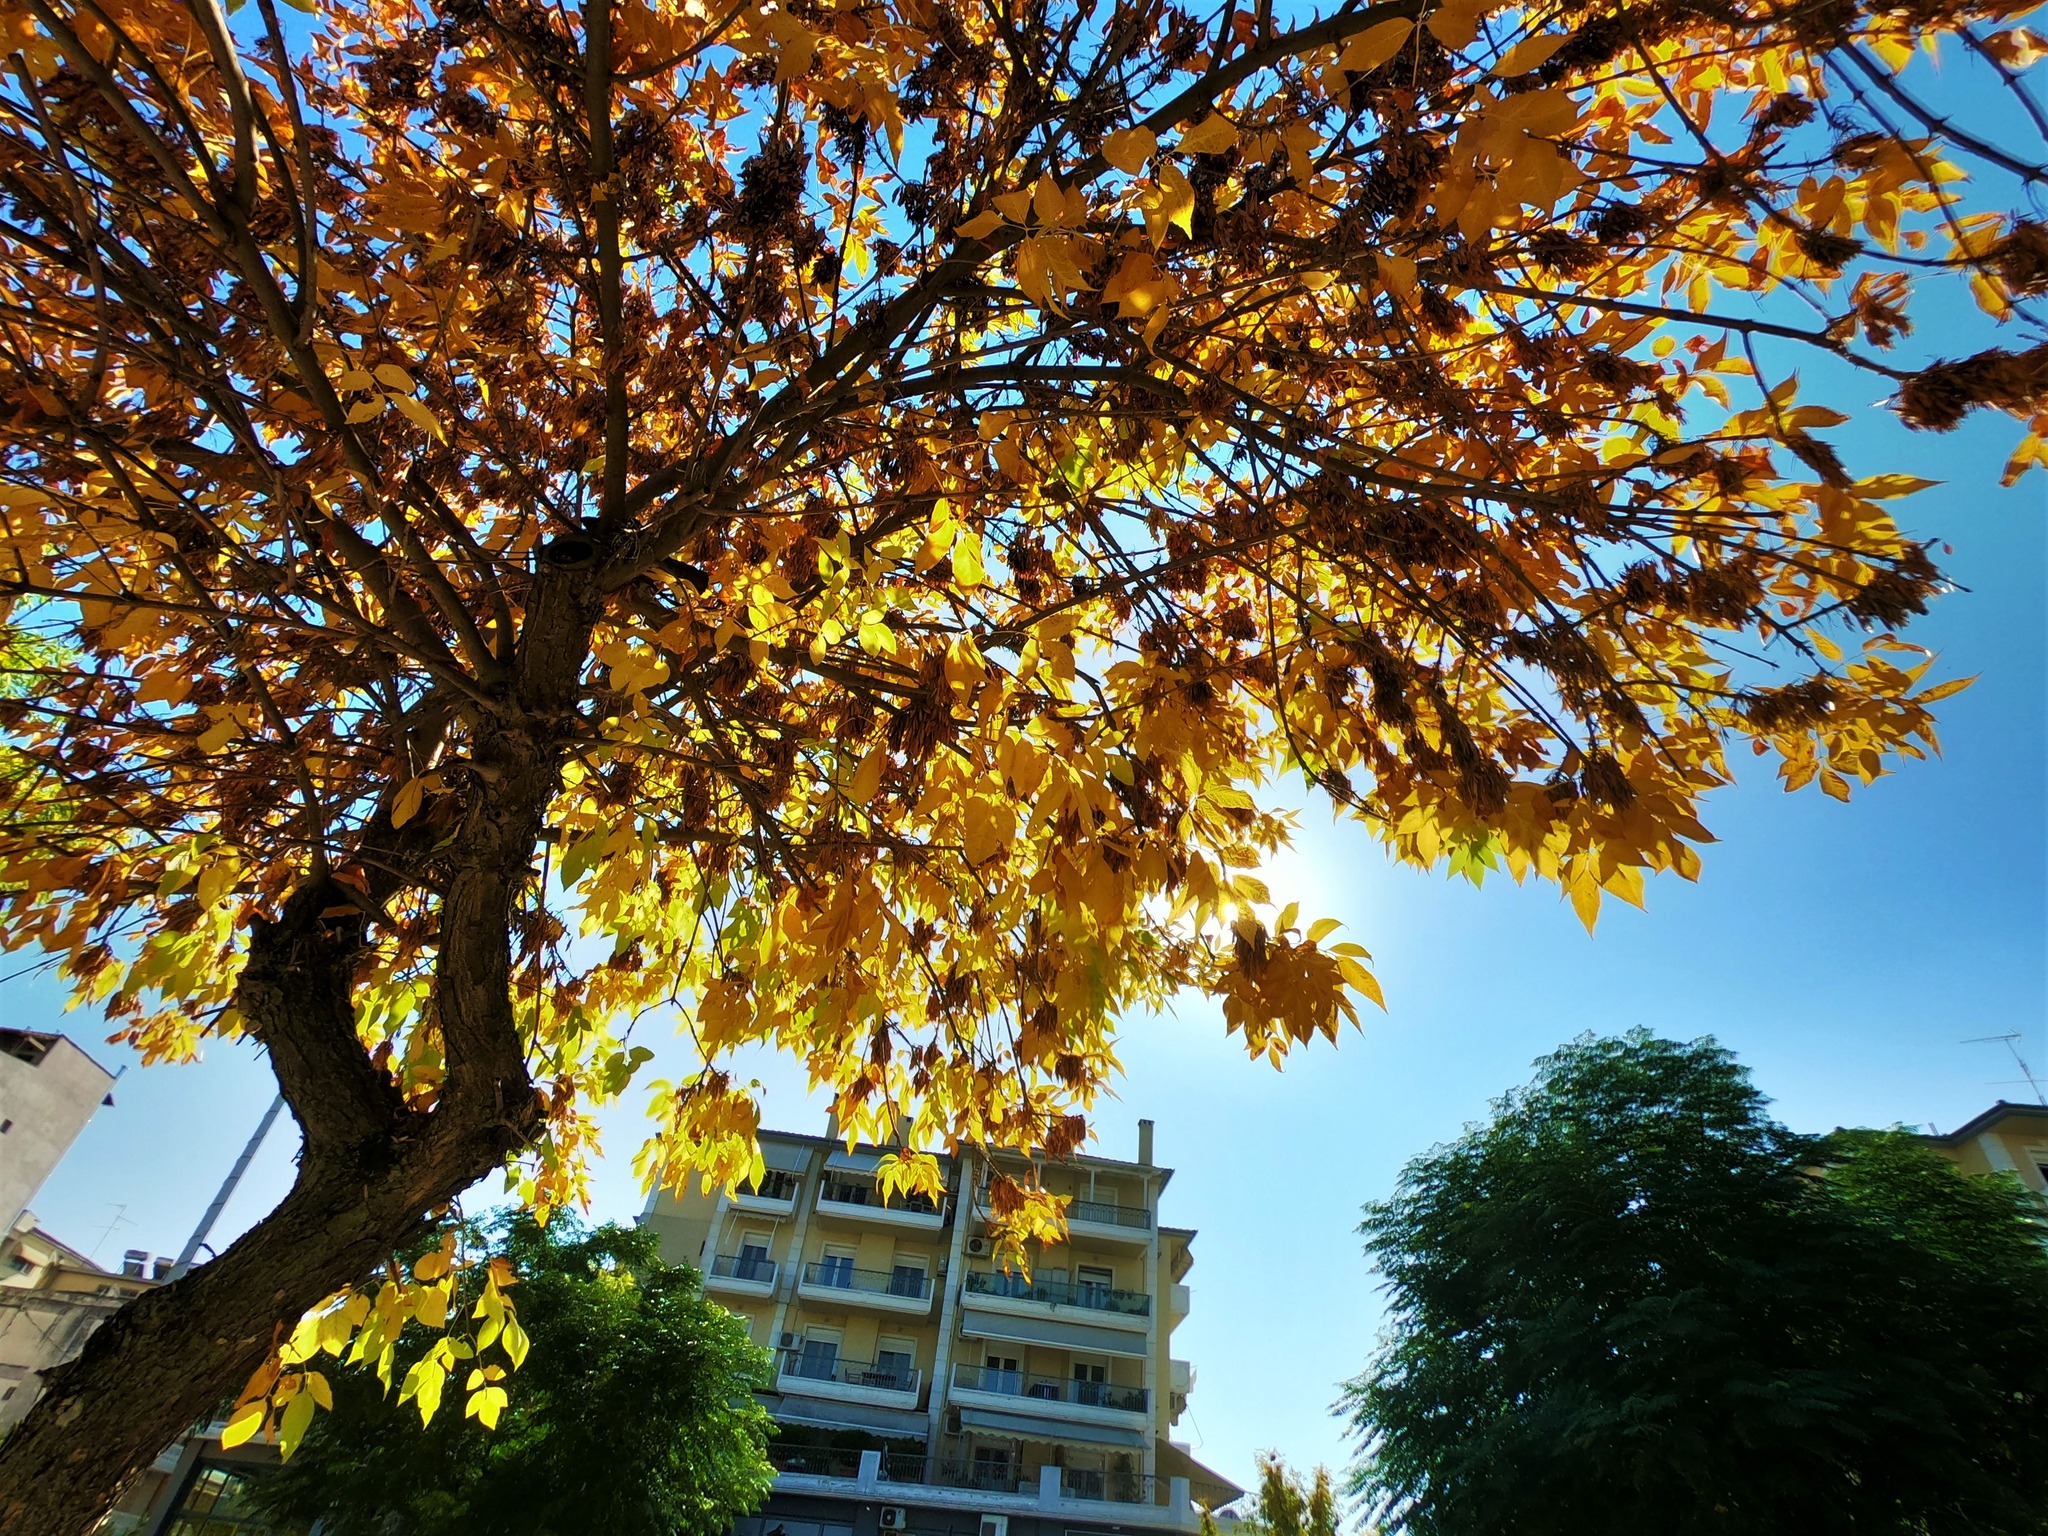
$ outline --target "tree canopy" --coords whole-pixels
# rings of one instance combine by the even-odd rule
[[[0,109],[0,602],[35,603],[60,657],[0,713],[32,792],[61,793],[62,821],[13,814],[0,829],[0,943],[60,954],[77,992],[152,1060],[187,1059],[210,1033],[260,1040],[305,1137],[291,1196],[231,1251],[103,1328],[0,1453],[0,1523],[30,1534],[70,1528],[317,1309],[415,1237],[427,1212],[507,1161],[526,1202],[574,1201],[601,1109],[650,1059],[634,1023],[672,1010],[688,1036],[688,1070],[656,1087],[649,1181],[748,1174],[758,1110],[732,1055],[762,1042],[804,1059],[850,1135],[1071,1152],[1115,1063],[1113,1020],[1187,989],[1214,999],[1250,1051],[1277,1061],[1379,998],[1363,947],[1298,914],[1257,872],[1291,825],[1274,788],[1292,774],[1417,866],[1556,881],[1589,924],[1605,895],[1639,902],[1649,872],[1698,873],[1702,801],[1749,748],[1835,796],[1928,749],[1942,683],[1897,632],[1942,585],[1928,549],[1887,508],[1921,481],[1848,466],[1820,434],[1844,413],[1798,394],[1796,359],[1821,358],[1929,430],[1987,406],[2025,420],[2011,473],[2040,460],[2048,348],[1994,347],[1940,359],[1910,338],[1914,303],[1972,296],[1990,329],[2048,287],[2048,235],[2006,203],[2043,178],[2019,0],[1390,0],[1301,9],[1078,0],[445,0],[255,0],[3,0],[11,60]],[[1991,131],[1924,100],[1915,49],[1930,49],[2023,127]],[[1020,1234],[1057,1220],[1055,1201],[1000,1180],[996,1212]],[[886,1175],[928,1189],[937,1165],[912,1151]]]
[[[1250,1506],[1232,1525],[1233,1536],[1338,1536],[1340,1517],[1336,1493],[1327,1468],[1319,1466],[1306,1478],[1291,1468],[1279,1452],[1266,1452],[1259,1455],[1259,1484],[1252,1494]],[[1217,1536],[1220,1526],[1207,1510],[1202,1511],[1202,1536]]]
[[[2036,1200],[2011,1177],[1972,1178],[1903,1131],[1800,1136],[1769,1119],[1765,1100],[1731,1056],[1708,1040],[1682,1045],[1638,1032],[1624,1039],[1582,1039],[1540,1063],[1533,1083],[1501,1100],[1491,1121],[1408,1165],[1395,1196],[1368,1209],[1363,1229],[1391,1293],[1391,1323],[1381,1355],[1345,1393],[1364,1451],[1355,1482],[1390,1530],[1421,1536],[1600,1536],[1660,1528],[1685,1536],[1788,1531],[2019,1536],[2048,1531],[2048,1393],[2038,1364],[2048,1346],[2048,1231]]]
[[[484,1530],[507,1536],[721,1536],[764,1498],[773,1475],[764,1451],[773,1424],[752,1393],[770,1380],[768,1355],[749,1340],[744,1321],[704,1298],[692,1269],[662,1263],[652,1234],[615,1225],[584,1232],[562,1215],[543,1228],[524,1214],[498,1223],[488,1251],[509,1264],[532,1357],[514,1376],[486,1366],[505,1396],[489,1415],[441,1413],[424,1426],[385,1403],[390,1388],[367,1363],[334,1374],[332,1412],[321,1416],[291,1458],[252,1487],[252,1498],[269,1516],[342,1536],[451,1536]],[[414,1324],[397,1341],[395,1370],[410,1371],[445,1336]],[[454,1297],[456,1317],[468,1316],[482,1294],[476,1269]]]

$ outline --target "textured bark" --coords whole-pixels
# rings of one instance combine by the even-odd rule
[[[550,571],[536,579],[502,707],[470,721],[469,757],[446,770],[468,781],[460,829],[445,848],[423,829],[396,833],[384,822],[365,828],[356,873],[369,887],[369,897],[322,874],[300,886],[275,921],[255,924],[236,1000],[250,1033],[262,1043],[305,1139],[298,1177],[283,1203],[216,1259],[121,1309],[91,1337],[79,1359],[49,1374],[43,1397],[0,1447],[0,1532],[7,1536],[83,1536],[143,1469],[184,1431],[231,1399],[306,1310],[367,1275],[420,1230],[429,1213],[499,1166],[537,1134],[542,1110],[529,1078],[510,991],[511,921],[575,722],[574,698],[600,597],[589,577]],[[448,1068],[437,1105],[415,1112],[363,1049],[353,1018],[353,977],[374,913],[398,889],[439,886],[441,926],[434,1001]]]

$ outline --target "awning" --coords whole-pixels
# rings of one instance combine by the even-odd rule
[[[767,1168],[785,1172],[800,1173],[807,1170],[812,1149],[802,1145],[764,1141],[760,1145],[761,1156]]]
[[[961,1331],[965,1336],[1044,1345],[1142,1359],[1147,1352],[1146,1335],[1057,1319],[1024,1317],[966,1306],[961,1307]]]
[[[1212,1509],[1218,1509],[1242,1496],[1245,1491],[1226,1477],[1201,1463],[1180,1446],[1163,1438],[1157,1443],[1155,1464],[1157,1476],[1164,1478],[1179,1476],[1188,1478],[1192,1497]]]
[[[872,1174],[880,1162],[882,1153],[870,1151],[858,1151],[854,1152],[834,1151],[826,1160],[826,1168],[832,1171]]]
[[[1072,1422],[1055,1422],[1022,1415],[1010,1414],[974,1408],[959,1409],[963,1427],[1014,1435],[1021,1438],[1058,1441],[1077,1441],[1140,1449],[1144,1446],[1147,1437],[1140,1431]]]
[[[812,1405],[784,1399],[769,1406],[773,1417],[781,1424],[839,1431],[847,1430],[924,1439],[929,1427],[929,1416],[918,1412],[855,1404]]]

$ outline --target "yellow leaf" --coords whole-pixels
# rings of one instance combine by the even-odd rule
[[[1341,926],[1341,921],[1326,917],[1315,922],[1307,931],[1307,940],[1312,943],[1318,943]]]
[[[859,762],[848,788],[848,796],[854,805],[864,807],[871,803],[879,789],[887,755],[885,747],[877,743]]]
[[[1414,23],[1406,18],[1396,18],[1376,24],[1352,38],[1339,57],[1339,66],[1351,74],[1369,73],[1395,56],[1413,33]]]
[[[299,1444],[314,1415],[316,1404],[314,1395],[310,1392],[301,1392],[292,1398],[280,1415],[278,1437],[280,1460],[288,1460]]]
[[[346,420],[351,423],[360,423],[373,418],[382,413],[386,407],[387,397],[375,396],[370,399],[360,402],[348,410]]]
[[[400,789],[394,800],[391,812],[391,823],[394,828],[402,828],[416,816],[422,805],[427,787],[424,778],[414,778],[407,781]]]
[[[1492,67],[1492,74],[1505,78],[1523,75],[1546,63],[1568,39],[1567,35],[1552,33],[1525,38],[1511,47]]]
[[[224,1427],[220,1442],[224,1449],[231,1449],[248,1441],[262,1428],[266,1417],[266,1399],[259,1398],[237,1408]]]
[[[219,720],[199,737],[198,746],[202,752],[210,755],[222,750],[235,740],[240,730],[239,722],[230,716]]]
[[[1496,0],[1451,0],[1430,15],[1426,23],[1432,32],[1445,47],[1455,51],[1469,46],[1477,36],[1479,24],[1493,7]]]
[[[522,1364],[529,1350],[529,1340],[516,1319],[509,1319],[499,1342],[516,1370]]]
[[[1379,274],[1389,289],[1399,295],[1406,296],[1414,292],[1417,270],[1415,261],[1408,257],[1386,252],[1377,252],[1374,258]]]
[[[317,1371],[307,1371],[305,1375],[305,1388],[319,1407],[332,1410],[334,1405],[331,1387],[324,1375]]]
[[[410,420],[423,431],[442,442],[446,441],[445,430],[440,422],[423,402],[409,395],[395,395],[390,397],[391,402]]]
[[[1003,226],[1004,222],[1003,216],[995,210],[986,211],[956,226],[955,233],[963,238],[974,239],[983,239]]]
[[[1101,290],[1101,301],[1106,304],[1115,303],[1121,316],[1128,318],[1148,316],[1166,296],[1166,280],[1159,272],[1151,255],[1141,251],[1128,255]]]
[[[1236,126],[1220,114],[1213,113],[1201,123],[1183,133],[1177,148],[1191,154],[1217,154],[1228,150],[1238,142],[1239,132]]]
[[[373,371],[374,377],[392,390],[409,392],[415,387],[412,379],[404,369],[393,364],[379,364]]]
[[[1049,173],[1042,173],[1033,190],[1033,209],[1040,223],[1049,227],[1062,224],[1066,210],[1064,197]]]
[[[1169,223],[1177,226],[1192,239],[1192,217],[1195,205],[1195,195],[1191,184],[1177,166],[1169,162],[1161,167],[1160,183],[1163,199],[1162,208]]]
[[[1116,169],[1135,175],[1141,172],[1157,149],[1158,139],[1153,131],[1141,125],[1110,133],[1103,142],[1102,153],[1106,161]]]
[[[981,534],[963,524],[952,552],[955,579],[960,586],[970,588],[982,586],[986,581],[986,571],[983,555]]]
[[[969,802],[963,820],[963,846],[968,863],[979,866],[995,858],[1012,842],[1015,830],[1015,812],[1008,806],[978,798]]]

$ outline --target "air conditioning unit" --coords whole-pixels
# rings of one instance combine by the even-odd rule
[[[786,1350],[793,1350],[799,1348],[801,1344],[801,1335],[791,1332],[783,1332],[780,1336],[779,1348]]]
[[[966,1244],[966,1251],[969,1256],[979,1258],[988,1258],[992,1252],[993,1246],[989,1237],[968,1237]]]
[[[1008,1517],[1004,1515],[984,1514],[980,1515],[978,1536],[1007,1536]]]
[[[908,1529],[908,1510],[900,1506],[882,1506],[879,1512],[879,1528],[886,1531],[902,1531]]]

